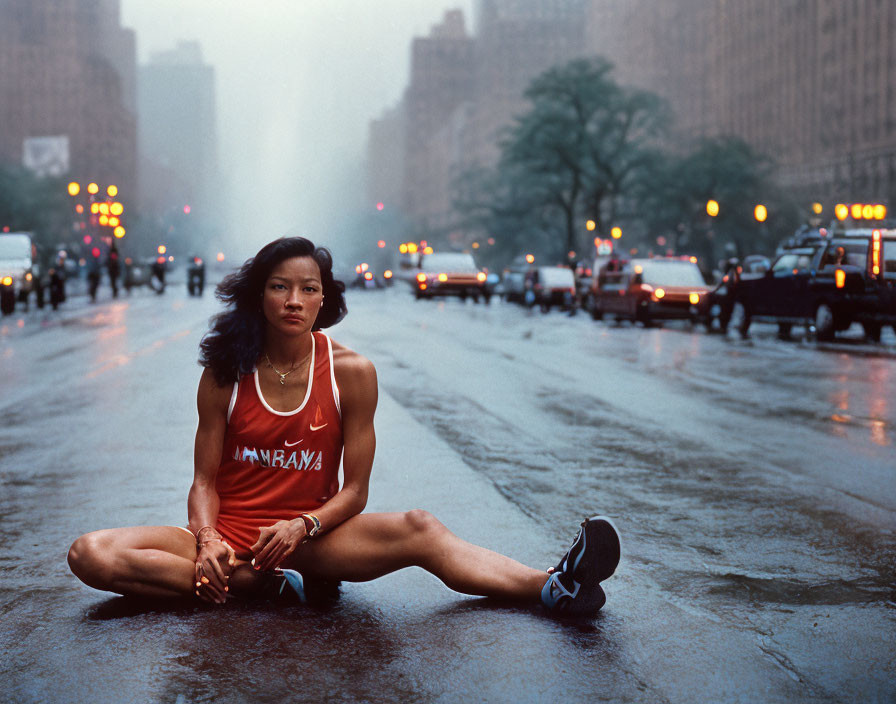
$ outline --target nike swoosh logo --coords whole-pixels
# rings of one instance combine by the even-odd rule
[[[303,440],[304,439],[299,439],[301,440],[291,443],[287,441],[284,441],[284,445],[288,447],[291,447],[300,444]]]
[[[310,424],[310,428],[312,431],[316,431],[321,429],[327,426],[328,424],[326,423],[324,424],[319,426],[315,426],[312,424]]]

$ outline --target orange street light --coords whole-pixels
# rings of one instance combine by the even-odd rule
[[[878,204],[874,206],[873,218],[877,220],[881,220],[886,218],[887,210],[886,205]]]
[[[126,232],[125,228],[121,226],[117,226],[113,231],[114,236],[119,239],[123,238],[125,236]]]
[[[109,206],[109,210],[110,214],[118,216],[122,214],[124,209],[122,204],[119,202],[114,202]]]
[[[812,210],[814,214],[819,215],[823,212],[823,208],[822,204],[818,202],[814,202],[812,205]]]
[[[622,231],[620,227],[616,226],[618,227],[613,227],[611,230],[611,237],[614,239],[620,239],[622,235]]]
[[[97,194],[99,190],[99,186],[95,183],[91,182],[87,187],[87,190],[89,194],[93,195]]]
[[[118,193],[118,187],[115,185],[109,185],[107,188],[107,193],[109,197],[113,197],[114,198]]]
[[[159,245],[157,249],[158,253],[161,255],[165,254],[167,250],[165,245]]]
[[[710,199],[706,205],[706,211],[708,215],[712,217],[716,217],[719,213],[720,208],[719,204],[716,200]]]
[[[754,215],[755,219],[759,222],[765,222],[768,216],[767,208],[762,204],[757,204],[754,209]]]
[[[835,216],[838,220],[843,221],[848,217],[849,213],[849,209],[847,205],[840,203],[835,206]]]
[[[68,194],[73,197],[78,195],[80,192],[80,184],[76,182],[70,182],[68,185]]]
[[[525,258],[526,262],[530,264],[534,263],[535,257],[531,254],[527,254]]]
[[[586,230],[590,232],[595,230],[596,228],[596,222],[593,220],[589,219],[586,223]]]

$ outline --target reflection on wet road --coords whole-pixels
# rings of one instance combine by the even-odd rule
[[[781,701],[892,700],[895,694],[896,468],[896,358],[857,346],[819,348],[758,333],[747,343],[680,328],[648,329],[524,311],[516,306],[414,300],[401,289],[352,295],[349,316],[331,334],[374,360],[382,388],[372,509],[428,508],[467,537],[547,568],[566,547],[577,520],[599,511],[612,515],[623,533],[623,564],[607,586],[608,606],[592,623],[562,623],[543,618],[536,608],[499,606],[452,595],[419,569],[362,585],[346,585],[339,605],[326,611],[238,603],[224,612],[189,606],[141,609],[78,585],[64,567],[65,550],[75,535],[103,526],[183,522],[191,469],[198,340],[215,308],[210,298],[144,297],[5,324],[0,339],[3,385],[0,400],[0,669],[11,701],[58,701],[61,690],[77,701],[544,701],[561,691],[574,701]]]
[[[365,329],[355,320],[345,324],[376,360],[382,385],[426,425],[434,428],[458,453],[536,521],[605,511],[618,516],[630,566],[657,584],[663,598],[706,619],[753,632],[765,652],[801,679],[825,681],[821,652],[836,653],[843,644],[865,641],[870,651],[892,640],[896,586],[896,480],[896,409],[890,398],[896,377],[896,361],[888,356],[824,352],[804,344],[761,339],[744,344],[681,329],[644,329],[536,314],[505,306],[479,307],[452,301],[378,309],[363,302],[364,316],[396,316],[401,322],[382,337],[378,320]],[[793,640],[802,639],[800,654],[788,652]],[[882,662],[880,650],[868,662]]]

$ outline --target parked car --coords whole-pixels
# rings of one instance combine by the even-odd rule
[[[590,311],[595,320],[609,314],[618,319],[627,319],[640,322],[648,327],[657,320],[680,319],[698,320],[698,307],[702,298],[711,290],[696,263],[687,258],[655,258],[633,259],[629,261],[611,260],[603,266],[590,293]]]
[[[149,285],[152,274],[152,264],[155,259],[148,259],[141,261],[127,257],[125,261],[123,279],[123,284],[126,291],[130,293],[132,288]]]
[[[531,299],[533,305],[538,305],[543,312],[548,312],[554,305],[570,311],[575,304],[576,290],[576,282],[573,270],[565,266],[541,266],[532,269],[529,273],[527,283],[531,288],[533,295]]]
[[[4,316],[13,313],[17,301],[27,302],[27,298],[32,289],[33,281],[32,265],[33,247],[30,233],[19,232],[0,234],[0,310]]]
[[[464,299],[471,296],[476,303],[481,298],[488,302],[491,294],[486,284],[488,275],[478,267],[470,254],[443,252],[422,255],[420,262],[420,270],[414,282],[414,291],[417,299],[446,295],[454,295]]]
[[[765,274],[742,274],[734,287],[735,307],[731,324],[745,337],[753,320],[777,323],[781,336],[789,335],[793,324],[804,324],[818,340],[832,340],[837,332],[846,330],[855,322],[861,323],[868,339],[879,341],[883,324],[896,327],[896,229],[866,229],[805,233],[800,241],[790,241]]]

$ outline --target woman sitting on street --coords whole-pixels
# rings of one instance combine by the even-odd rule
[[[201,343],[202,372],[198,390],[199,419],[194,452],[194,477],[188,499],[189,529],[173,526],[117,528],[91,532],[75,540],[67,558],[74,574],[90,587],[129,596],[152,598],[197,597],[206,602],[222,604],[231,596],[276,595],[304,602],[314,591],[332,591],[339,581],[366,581],[409,566],[423,567],[459,593],[542,604],[554,613],[591,615],[602,607],[606,598],[599,583],[612,575],[620,559],[619,537],[609,518],[586,518],[569,551],[548,574],[460,539],[427,512],[364,513],[375,448],[374,419],[378,390],[375,370],[370,361],[318,331],[339,322],[346,313],[343,284],[333,279],[331,255],[304,238],[283,238],[270,243],[220,284],[216,295],[228,305]],[[338,475],[341,460],[344,480],[340,489]]]

